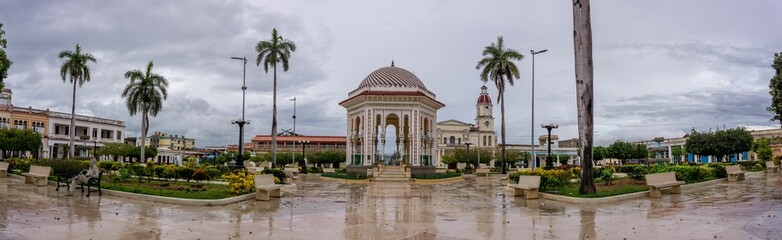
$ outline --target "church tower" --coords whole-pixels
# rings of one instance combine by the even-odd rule
[[[482,85],[481,89],[481,93],[477,99],[476,108],[476,125],[481,132],[494,132],[494,126],[493,107],[491,99],[487,92],[487,87]]]

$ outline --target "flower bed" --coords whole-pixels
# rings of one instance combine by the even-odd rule
[[[101,187],[105,189],[150,195],[190,199],[222,199],[239,195],[233,194],[226,185],[214,184],[208,184],[193,182],[153,181],[148,182],[128,181],[119,182],[111,181],[104,177],[104,181],[101,181]]]

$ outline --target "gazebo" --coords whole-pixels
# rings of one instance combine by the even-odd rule
[[[434,138],[436,134],[437,111],[446,105],[436,100],[436,95],[427,89],[423,82],[411,72],[395,66],[393,62],[390,67],[383,67],[372,72],[361,82],[357,88],[349,93],[348,98],[338,103],[347,110],[347,146],[346,150],[348,171],[366,175],[366,170],[381,162],[386,165],[406,165],[410,167],[415,175],[417,171],[433,171],[439,160],[435,155],[437,146]],[[394,134],[396,141],[387,143],[386,137]],[[384,150],[389,143],[395,151],[388,152]]]

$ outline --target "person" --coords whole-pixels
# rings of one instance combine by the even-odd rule
[[[90,165],[88,171],[83,171],[78,175],[72,178],[69,186],[67,196],[72,196],[75,189],[77,185],[83,184],[87,184],[90,179],[99,177],[100,171],[97,165],[97,161],[94,157],[90,159]]]

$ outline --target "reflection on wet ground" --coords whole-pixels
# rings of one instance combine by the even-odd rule
[[[82,196],[68,197],[50,187],[33,187],[16,178],[0,178],[0,239],[624,239],[719,239],[782,238],[782,177],[778,174],[759,173],[748,176],[746,181],[723,183],[683,191],[681,195],[665,195],[660,199],[641,198],[603,205],[580,206],[545,200],[526,200],[514,197],[501,186],[498,178],[471,178],[462,182],[434,184],[393,183],[343,184],[320,180],[318,175],[307,175],[294,187],[288,187],[283,197],[269,202],[250,201],[219,207],[192,207],[146,202],[108,196],[87,198]]]

